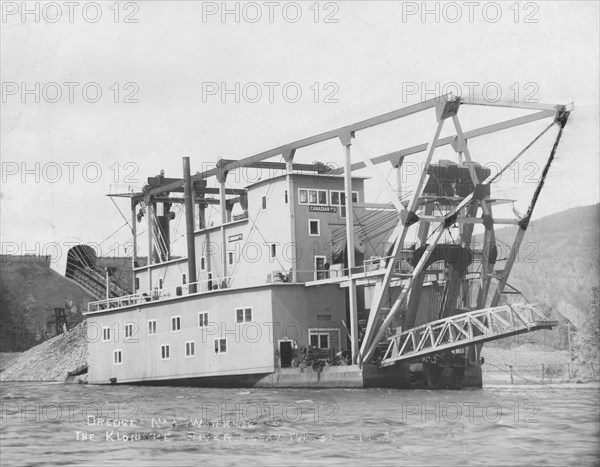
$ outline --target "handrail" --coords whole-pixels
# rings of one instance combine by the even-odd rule
[[[293,282],[291,274],[278,270],[273,271],[269,270],[245,276],[241,276],[237,275],[233,276],[219,277],[197,281],[193,283],[182,284],[161,289],[157,288],[151,291],[145,291],[132,294],[94,301],[88,303],[88,313],[98,312],[103,310],[112,309],[169,299],[190,294],[191,285],[195,285],[198,293],[208,293],[217,290],[242,288],[243,287],[263,285],[271,283],[304,283],[300,281]],[[309,271],[296,271],[296,274],[315,274],[314,270]]]

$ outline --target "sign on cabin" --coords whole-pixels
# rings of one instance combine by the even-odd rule
[[[337,207],[333,206],[326,206],[310,205],[309,207],[309,211],[312,212],[321,212],[336,213],[337,211]]]

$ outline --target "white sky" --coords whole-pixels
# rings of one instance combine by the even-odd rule
[[[474,96],[494,98],[494,89],[500,87],[504,99],[529,97],[547,103],[576,103],[534,218],[599,200],[599,2],[524,2],[515,8],[515,2],[478,2],[469,21],[469,2],[429,3],[427,8],[441,12],[421,18],[422,2],[299,2],[276,2],[271,23],[268,3],[239,4],[239,23],[232,13],[223,20],[219,13],[203,18],[203,12],[221,8],[221,2],[185,2],[147,1],[119,5],[119,22],[115,22],[113,2],[99,2],[102,17],[96,23],[83,19],[83,8],[91,21],[97,12],[87,1],[75,6],[71,23],[67,4],[28,2],[28,7],[41,13],[21,16],[21,2],[2,2],[1,45],[1,145],[2,173],[1,228],[3,253],[56,253],[55,243],[65,255],[70,242],[102,242],[125,222],[107,197],[111,183],[143,185],[146,179],[164,169],[167,177],[181,177],[181,156],[190,155],[193,173],[220,157],[237,159],[298,139],[418,102],[426,90],[443,89],[447,83],[458,83],[465,95],[469,89],[464,83],[475,82]],[[436,127],[433,113],[409,126],[393,126],[383,137],[376,133],[362,144],[375,155],[428,141]],[[532,125],[525,138],[509,140],[495,136],[496,149],[490,152],[485,145],[473,146],[473,159],[507,161],[542,129],[545,123]],[[220,94],[203,96],[203,83],[261,83],[262,99],[252,104],[253,92],[236,103],[234,94],[221,103]],[[333,161],[341,165],[342,147],[337,142],[297,158],[299,162]],[[97,103],[86,102],[81,91],[85,83],[97,83],[103,94]],[[463,123],[465,131],[488,123],[489,117],[467,114]],[[291,83],[288,100],[294,97],[294,87],[303,90],[299,103],[288,102],[281,93],[285,83]],[[126,227],[102,246],[129,240]],[[32,90],[40,82],[39,104],[34,93],[22,96],[23,85]],[[77,82],[73,102],[69,102],[67,82]],[[52,104],[56,89],[50,83],[59,83],[63,98]],[[271,103],[265,83],[277,83]],[[135,87],[137,103],[122,102]],[[549,138],[539,155],[546,158],[553,139]],[[119,103],[114,103],[113,83],[119,83]],[[257,23],[251,23],[258,5],[263,15]],[[124,17],[131,12],[138,23],[124,23]],[[128,202],[117,201],[128,217]],[[463,17],[451,23],[459,6]],[[335,102],[323,102],[333,89]],[[65,257],[54,264],[62,272]],[[299,10],[303,16],[295,23],[291,20]],[[483,96],[482,89],[487,82],[491,92]],[[316,103],[314,89],[321,89]]]

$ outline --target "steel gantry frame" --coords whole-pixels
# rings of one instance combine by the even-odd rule
[[[353,171],[368,167],[377,179],[385,182],[382,186],[387,189],[392,207],[400,209],[399,195],[402,188],[398,177],[398,192],[394,194],[376,165],[388,162],[399,171],[405,157],[426,151],[426,167],[409,202],[408,215],[403,223],[399,223],[392,235],[394,249],[385,273],[378,277],[375,294],[363,342],[359,350],[356,295],[356,281],[362,278],[360,274],[353,274],[354,256],[353,244],[354,221],[352,215],[346,216],[346,242],[349,253],[348,275],[338,280],[349,282],[349,291],[352,361],[358,363],[370,361],[378,344],[401,306],[408,296],[417,276],[424,270],[424,265],[446,229],[456,221],[459,211],[475,201],[484,210],[484,216],[492,217],[486,202],[470,194],[442,219],[421,219],[422,223],[441,220],[433,234],[434,238],[414,269],[400,295],[393,305],[381,326],[376,326],[375,318],[383,308],[383,299],[393,278],[393,269],[400,256],[408,228],[420,220],[416,214],[425,181],[426,173],[436,148],[451,144],[459,156],[460,163],[464,157],[467,164],[472,162],[467,145],[467,140],[552,117],[563,128],[572,106],[556,104],[490,102],[480,99],[460,97],[447,94],[300,140],[238,160],[220,159],[215,168],[191,175],[188,161],[184,159],[184,177],[180,179],[166,179],[158,186],[149,186],[143,192],[130,194],[132,215],[134,221],[133,234],[135,238],[136,205],[143,202],[149,211],[156,202],[179,202],[175,199],[168,197],[168,193],[186,191],[186,198],[195,197],[192,203],[186,202],[186,211],[193,210],[195,204],[221,204],[223,225],[227,220],[224,210],[235,201],[243,203],[244,193],[224,188],[227,176],[231,171],[246,167],[283,169],[287,173],[290,213],[290,222],[294,224],[294,183],[292,174],[294,170],[309,170],[344,175],[346,193],[346,212],[352,213],[351,179]],[[357,143],[356,136],[361,131],[425,111],[434,108],[438,124],[430,142],[373,157],[361,152],[362,162],[352,162],[352,146]],[[535,111],[530,114],[463,132],[456,114],[462,105],[505,107]],[[318,165],[293,164],[297,150],[337,138],[343,146],[343,167],[332,171]],[[219,183],[219,199],[205,199],[203,195],[213,189],[206,188],[206,179],[215,177]],[[520,230],[515,243],[520,243],[539,193],[538,189],[525,219],[519,222]],[[456,135],[440,138],[442,128],[447,118],[452,118]],[[475,170],[469,165],[474,186],[489,184],[508,168],[508,165],[496,176],[483,181],[478,180]],[[188,241],[188,260],[195,256],[193,241]],[[285,163],[266,161],[274,157],[283,157]],[[296,273],[296,263],[292,261],[292,278]],[[193,221],[193,216],[186,212],[188,222]],[[238,195],[235,199],[227,199],[228,194]],[[188,224],[187,235],[194,231]],[[149,250],[152,251],[152,239],[149,239]],[[459,222],[468,222],[468,218],[461,218]],[[152,227],[147,230],[152,236]],[[148,215],[148,223],[153,217]]]

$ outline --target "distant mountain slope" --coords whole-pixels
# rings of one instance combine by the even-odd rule
[[[54,321],[54,307],[66,308],[67,320],[74,325],[82,320],[81,311],[87,308],[87,304],[91,297],[75,283],[52,270],[48,259],[37,257],[11,257],[3,256],[0,262],[0,325],[2,329],[2,338],[0,342],[0,351],[23,351],[54,335],[52,327],[47,327],[48,321]]]
[[[577,207],[533,221],[526,234],[508,283],[519,289],[530,301],[542,301],[554,307],[556,311],[570,320],[575,326],[580,326],[590,310],[594,292],[594,287],[598,287],[600,279],[600,204],[591,206]],[[500,229],[495,233],[502,257],[508,253],[508,246],[512,244],[517,229]]]
[[[552,306],[559,318],[559,328],[552,331],[545,331],[528,342],[545,340],[546,345],[559,349],[566,349],[568,345],[568,332],[567,319],[571,324],[571,342],[574,358],[581,362],[598,362],[600,335],[600,312],[598,302],[600,274],[600,205],[577,207],[536,220],[531,223],[522,243],[517,260],[507,283],[516,288],[531,302],[541,302]],[[499,258],[506,258],[516,233],[516,227],[500,229],[495,233],[499,250]],[[515,295],[507,295],[507,300],[517,300],[522,298]]]

